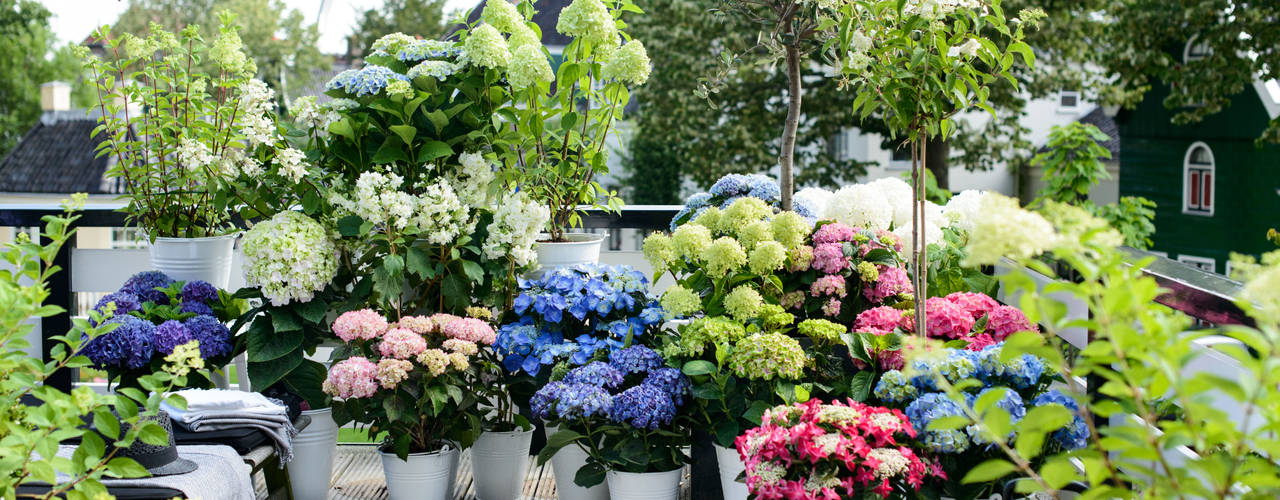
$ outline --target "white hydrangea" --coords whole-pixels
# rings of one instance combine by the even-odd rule
[[[468,152],[460,155],[461,169],[457,169],[449,175],[449,180],[462,204],[468,206],[477,206],[484,205],[487,200],[489,185],[494,178],[493,165],[479,152]]]
[[[218,158],[212,153],[207,145],[199,141],[184,137],[182,138],[177,152],[179,160],[187,170],[194,170],[218,162]]]
[[[812,208],[816,215],[822,216],[825,212],[833,193],[825,189],[814,187],[807,187],[794,194],[793,199],[793,203],[802,203]]]
[[[946,225],[963,232],[970,232],[973,227],[973,221],[978,215],[984,192],[977,190],[965,190],[951,198],[943,209],[943,213],[946,219]]]
[[[469,231],[468,210],[459,200],[452,187],[442,180],[428,186],[415,200],[417,207],[411,222],[423,232],[422,236],[432,244],[441,245],[453,242],[461,234]]]
[[[868,185],[882,194],[892,208],[893,214],[893,226],[897,228],[905,226],[910,226],[912,218],[912,187],[898,177],[885,177],[868,183]]]
[[[487,227],[488,236],[481,247],[487,259],[494,260],[509,256],[517,266],[522,267],[532,264],[537,258],[533,247],[538,235],[542,231],[550,217],[550,212],[548,208],[530,199],[525,193],[520,192],[506,199],[498,208],[491,223]]]
[[[305,154],[301,151],[295,148],[289,147],[278,152],[276,156],[276,163],[279,174],[292,182],[297,183],[301,181],[305,176],[308,169],[308,165],[305,161]]]
[[[267,117],[259,115],[251,115],[244,118],[241,132],[249,142],[250,145],[263,144],[267,144],[274,141],[276,134],[276,125],[274,121]]]
[[[836,221],[849,226],[870,229],[890,229],[893,219],[893,209],[884,195],[870,185],[854,184],[840,189],[833,194],[822,213],[822,218]]]
[[[968,253],[963,265],[970,267],[996,264],[1005,256],[1017,259],[1034,257],[1055,246],[1058,238],[1053,227],[1043,216],[1020,207],[1017,200],[992,192],[986,192],[982,198],[978,210],[981,215],[973,218],[973,225],[966,249]]]
[[[240,113],[247,115],[259,115],[264,114],[272,110],[274,101],[274,92],[268,87],[266,83],[258,79],[250,79],[244,83],[239,87],[240,97]]]
[[[961,9],[977,9],[983,6],[981,0],[908,0],[903,10],[909,14],[919,15],[927,19],[939,19],[947,16]]]
[[[393,173],[385,174],[377,172],[363,172],[357,180],[353,199],[334,194],[330,200],[338,206],[341,213],[354,214],[367,221],[377,224],[389,224],[399,229],[407,228],[416,207],[415,199],[411,195],[397,190],[403,182],[403,178]]]
[[[333,279],[337,271],[338,257],[335,245],[321,225],[303,214],[286,210],[256,225],[245,233],[242,243],[244,262],[243,268],[247,284],[261,288],[263,294],[274,306],[282,306],[294,302],[308,302]]]
[[[340,119],[340,116],[332,110],[318,104],[316,96],[305,96],[295,99],[290,106],[290,110],[295,117],[296,123],[313,128],[322,130],[327,129],[328,125]]]

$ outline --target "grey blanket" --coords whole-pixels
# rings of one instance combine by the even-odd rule
[[[263,431],[273,442],[282,467],[293,459],[291,440],[298,432],[286,415],[272,415],[253,412],[226,411],[206,414],[191,422],[175,422],[193,432],[248,428],[254,428]]]
[[[180,457],[194,462],[199,465],[196,470],[185,474],[157,477],[126,479],[102,479],[103,484],[108,487],[151,487],[168,488],[181,491],[189,498],[198,498],[202,500],[255,500],[255,495],[252,482],[251,468],[235,450],[228,446],[216,445],[177,446]],[[59,446],[58,456],[69,458],[75,453],[76,446]],[[70,479],[59,473],[59,481]]]

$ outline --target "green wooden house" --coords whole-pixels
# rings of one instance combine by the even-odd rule
[[[1153,250],[1183,262],[1219,273],[1230,274],[1228,260],[1231,252],[1258,254],[1277,248],[1266,239],[1267,229],[1280,223],[1280,145],[1270,144],[1259,147],[1254,143],[1271,120],[1280,115],[1280,82],[1257,82],[1232,98],[1232,106],[1195,124],[1175,125],[1169,120],[1174,112],[1161,104],[1171,89],[1166,85],[1156,84],[1135,109],[1122,111],[1116,116],[1120,138],[1120,196],[1143,196],[1157,203]]]

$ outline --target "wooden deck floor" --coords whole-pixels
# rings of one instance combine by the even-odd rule
[[[342,500],[377,500],[387,498],[380,456],[374,446],[340,445],[335,460],[329,499]],[[557,498],[553,471],[550,463],[543,467],[538,467],[532,459],[526,477],[522,500],[553,500]],[[461,457],[455,485],[455,498],[461,500],[471,500],[476,498],[472,477],[470,454],[464,451]],[[687,471],[682,482],[681,497],[687,500],[689,496]]]

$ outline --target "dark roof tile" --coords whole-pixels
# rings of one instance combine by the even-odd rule
[[[115,193],[110,183],[104,181],[104,175],[109,163],[108,156],[95,158],[95,150],[103,135],[91,138],[90,134],[97,125],[97,120],[93,118],[56,118],[37,122],[21,139],[11,152],[0,161],[0,192],[43,193],[72,193],[83,192],[93,194]]]

